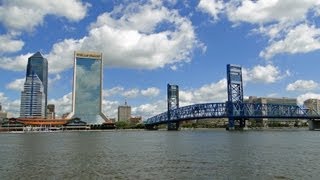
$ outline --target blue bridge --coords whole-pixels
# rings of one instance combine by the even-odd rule
[[[208,119],[228,118],[228,130],[243,129],[246,125],[246,120],[251,119],[260,119],[264,118],[273,119],[284,119],[288,120],[297,119],[305,119],[309,120],[309,129],[313,130],[320,128],[320,115],[315,111],[296,105],[261,103],[247,103],[243,101],[243,95],[242,74],[241,67],[236,65],[232,65],[228,64],[227,69],[228,101],[221,103],[209,103],[197,104],[181,107],[179,107],[179,87],[176,85],[172,85],[168,84],[167,88],[167,92],[168,111],[162,113],[148,119],[144,122],[146,129],[157,129],[157,126],[161,124],[167,124],[168,130],[178,130],[181,121]]]

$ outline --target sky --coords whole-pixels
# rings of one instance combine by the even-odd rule
[[[79,0],[57,1],[29,0],[0,0],[0,101],[2,108],[12,116],[19,116],[20,98],[23,87],[28,57],[39,51],[48,59],[49,71],[48,103],[55,104],[57,116],[71,111],[73,58],[74,51],[88,51],[101,52],[103,56],[104,71],[103,90],[103,111],[109,119],[116,117],[118,106],[127,102],[132,108],[132,115],[147,118],[166,110],[166,91],[167,83],[178,85],[180,90],[180,106],[210,102],[223,102],[227,100],[226,71],[226,64],[237,64],[243,66],[244,96],[297,98],[299,105],[309,98],[320,98],[319,58],[320,54],[320,0],[302,0],[298,1],[286,0],[193,0],[111,0],[91,1]]]

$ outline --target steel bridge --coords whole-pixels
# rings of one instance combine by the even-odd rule
[[[320,127],[320,115],[316,112],[312,110],[296,105],[261,103],[247,103],[243,101],[242,73],[240,66],[227,64],[228,93],[228,101],[221,103],[209,103],[197,104],[181,107],[179,107],[179,89],[177,85],[172,85],[168,84],[167,88],[168,104],[168,110],[165,112],[157,115],[148,119],[144,122],[146,129],[157,129],[156,127],[161,124],[167,124],[168,130],[178,130],[180,122],[182,121],[220,118],[228,118],[228,129],[233,130],[237,125],[240,129],[245,127],[246,120],[251,119],[263,118],[274,119],[285,119],[289,120],[298,119],[308,119],[313,126],[309,129],[314,129],[316,125]]]

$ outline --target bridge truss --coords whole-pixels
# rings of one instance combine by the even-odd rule
[[[160,124],[168,124],[168,130],[178,130],[180,121],[195,120],[214,118],[228,118],[228,128],[231,130],[235,128],[235,122],[238,122],[240,128],[245,127],[245,120],[250,119],[266,118],[271,119],[313,119],[320,119],[320,115],[314,111],[310,113],[308,109],[295,105],[275,104],[265,103],[267,104],[259,103],[245,103],[243,100],[242,68],[237,65],[233,65],[227,64],[227,80],[228,100],[224,103],[212,103],[196,104],[179,108],[179,89],[177,85],[167,85],[168,107],[168,111],[147,119],[144,123],[147,129],[154,129],[154,127]]]
[[[146,126],[152,126],[161,124],[172,123],[181,121],[194,120],[206,119],[211,118],[229,118],[230,116],[235,119],[245,119],[258,118],[281,119],[320,119],[320,116],[317,112],[313,111],[312,112],[302,107],[295,105],[270,104],[252,103],[242,103],[241,108],[237,111],[232,114],[229,114],[227,103],[206,103],[202,104],[196,104],[182,107],[165,112],[157,115],[146,120],[145,123]],[[168,114],[171,114],[170,119],[168,119]]]

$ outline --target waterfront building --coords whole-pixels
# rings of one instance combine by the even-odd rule
[[[135,124],[141,123],[142,121],[142,117],[140,116],[136,116],[138,117],[131,117],[130,119],[130,123]]]
[[[1,122],[5,119],[7,118],[7,112],[2,111],[2,106],[0,103],[0,122]]]
[[[121,106],[118,106],[118,121],[129,121],[131,117],[131,106],[127,105],[127,103],[125,100],[125,104]]]
[[[43,105],[45,109],[47,107],[47,103],[48,87],[48,62],[46,58],[44,58],[40,52],[37,52],[27,59],[29,60],[28,61],[26,73],[26,78],[30,76],[32,76],[33,73],[37,75],[41,82],[43,86],[43,90],[45,102]],[[45,113],[44,115],[46,118],[46,111],[43,113]]]
[[[20,117],[37,118],[44,118],[46,109],[45,102],[45,97],[44,88],[42,82],[38,76],[34,73],[29,75],[28,75],[24,84],[24,89],[21,93],[21,94]]]
[[[47,118],[50,119],[55,119],[55,105],[53,104],[48,104],[47,109]]]
[[[249,96],[249,99],[245,99],[244,102],[249,103],[266,104],[273,104],[290,105],[297,105],[297,99],[295,98],[288,98],[284,97],[280,98],[264,97]],[[277,119],[259,118],[255,118],[254,120],[259,124],[262,126],[267,126],[267,121],[285,121],[282,119]],[[262,111],[261,113],[263,113]],[[292,119],[291,121],[293,121]]]
[[[318,99],[308,99],[304,101],[304,106],[308,108],[309,112],[307,112],[311,115],[315,115],[320,114],[320,100]]]
[[[74,71],[73,80],[72,107],[72,111],[68,117],[71,118],[79,118],[83,121],[89,124],[101,124],[107,120],[106,116],[102,112],[102,94],[103,84],[102,86],[103,78],[103,68],[102,55],[101,53],[87,52],[74,52]]]

